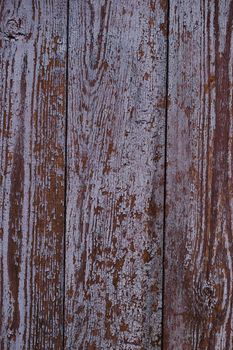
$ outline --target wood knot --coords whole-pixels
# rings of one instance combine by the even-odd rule
[[[6,40],[12,40],[14,41],[26,36],[26,32],[25,34],[21,27],[20,22],[15,19],[11,19],[7,21],[5,30],[4,31],[4,35]]]
[[[202,294],[207,298],[208,298],[208,299],[213,297],[215,293],[214,292],[214,288],[212,286],[206,285],[205,285],[202,290]]]
[[[201,316],[205,318],[207,317],[208,318],[213,311],[217,302],[216,291],[213,285],[209,282],[205,282],[196,290],[195,291],[195,295],[196,313]]]

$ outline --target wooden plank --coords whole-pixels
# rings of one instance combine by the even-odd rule
[[[165,297],[164,328],[164,349],[212,349],[224,350],[233,348],[233,311],[232,306],[233,298],[232,287],[233,275],[232,216],[233,212],[232,201],[232,143],[233,137],[232,98],[232,76],[233,60],[232,41],[233,1],[228,0],[218,1],[192,1],[181,0],[170,3],[169,88],[170,103],[168,111],[168,147],[166,246]]]
[[[76,1],[70,0],[69,49],[68,140],[67,238],[66,243],[66,348],[71,349],[119,349],[123,350],[146,349],[160,349],[161,341],[162,240],[163,222],[164,166],[166,55],[166,1],[121,0],[117,1]]]
[[[0,237],[1,242],[0,269],[0,339],[1,349],[62,349],[63,332],[63,259],[64,199],[64,165],[65,121],[66,21],[66,2],[60,0],[42,1],[17,0],[1,1],[0,10],[0,48],[1,60],[0,99],[1,107],[0,130],[0,145],[1,155],[0,160],[1,178],[0,196],[1,204]]]

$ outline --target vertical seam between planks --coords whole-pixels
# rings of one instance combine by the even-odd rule
[[[170,31],[170,0],[168,0],[167,5],[167,29],[166,52],[166,79],[165,86],[166,84],[165,93],[165,119],[164,142],[164,191],[163,214],[163,247],[162,270],[162,305],[161,338],[161,349],[164,349],[164,327],[165,321],[164,308],[165,304],[164,300],[165,294],[165,263],[166,255],[165,257],[166,247],[166,207],[167,173],[167,152],[168,118],[168,105],[169,83],[169,47],[170,41],[169,43]]]
[[[66,77],[65,82],[66,86],[65,97],[65,139],[64,170],[64,223],[63,246],[63,342],[62,346],[63,350],[65,349],[65,322],[66,300],[65,295],[66,273],[66,237],[67,215],[67,178],[68,170],[67,172],[68,162],[68,93],[69,63],[69,0],[67,0],[67,11],[66,34]]]

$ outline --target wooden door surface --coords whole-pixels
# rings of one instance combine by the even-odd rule
[[[233,128],[233,0],[220,0],[0,0],[0,299],[0,350],[63,350],[233,350],[233,258],[232,235],[233,193],[232,176]]]

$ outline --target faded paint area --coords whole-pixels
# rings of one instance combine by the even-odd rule
[[[233,350],[232,282],[233,278],[232,218],[233,202],[232,169],[233,123],[232,109],[233,65],[232,56],[233,0],[216,1],[118,0],[43,0],[7,0],[0,3],[0,211],[0,349],[139,350]]]
[[[233,272],[232,258],[233,254],[232,243],[232,216],[233,212],[232,199],[233,190],[232,183],[232,141],[233,137],[232,112],[232,51],[233,1],[187,1],[171,2],[170,14],[169,59],[169,90],[170,104],[168,110],[168,135],[167,148],[168,152],[167,183],[167,194],[166,241],[165,295],[164,328],[165,349],[181,349],[224,350],[233,348],[232,282]]]
[[[165,120],[165,107],[166,81],[166,37],[161,27],[166,25],[166,10],[159,1],[137,1],[127,1],[70,1],[68,124],[68,179],[67,202],[66,265],[66,346],[70,349],[87,349],[152,350],[161,348],[162,249],[163,223]]]
[[[63,336],[63,245],[64,209],[64,156],[65,134],[65,98],[66,86],[65,82],[66,48],[66,4],[61,1],[2,1],[0,7],[0,65],[0,102],[1,106],[0,127],[0,201],[1,205],[0,228],[0,308],[1,312],[0,323],[0,349],[61,349]],[[57,37],[63,40],[58,44]]]

